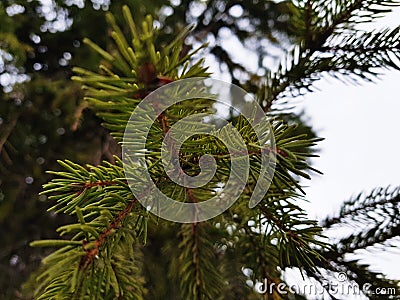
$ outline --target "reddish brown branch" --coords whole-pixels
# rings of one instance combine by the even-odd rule
[[[83,249],[85,250],[86,254],[82,257],[79,265],[79,269],[86,269],[86,267],[90,265],[99,253],[102,246],[105,242],[108,237],[113,233],[113,231],[118,229],[122,226],[122,222],[125,217],[130,213],[137,201],[136,198],[129,203],[125,209],[118,214],[110,224],[109,227],[100,234],[97,240],[94,241],[94,248],[86,249],[85,246],[90,242],[83,240],[82,243]]]
[[[105,181],[93,182],[88,182],[84,184],[84,188],[90,188],[98,186],[109,186],[115,184],[115,182],[110,180],[109,181]]]
[[[168,122],[167,117],[164,113],[161,113],[158,117],[158,119],[160,122],[162,126],[164,134],[165,134],[169,131],[170,127]]]
[[[108,237],[112,234],[114,230],[119,229],[122,225],[122,220],[130,213],[137,201],[138,200],[134,199],[128,205],[125,209],[118,214],[110,224],[110,226],[99,235],[98,239],[94,241],[94,248],[87,249],[85,247],[88,243],[92,243],[92,241],[88,241],[82,240],[82,246],[86,253],[81,259],[79,265],[79,269],[86,269],[93,261],[99,253],[101,248],[105,242]],[[153,91],[162,86],[169,83],[175,81],[171,78],[161,76],[157,76],[152,80],[143,81],[147,86],[136,93],[132,97],[142,99],[144,98]],[[82,189],[76,193],[80,195],[84,190],[100,186],[110,186],[115,184],[117,182],[110,180],[106,181],[88,182],[78,186]],[[169,125],[165,114],[161,113],[159,119],[162,125],[164,133],[167,133],[169,129]],[[146,66],[147,70],[150,67]]]
[[[80,195],[82,193],[87,189],[89,189],[95,187],[100,187],[109,186],[117,184],[117,182],[111,180],[107,180],[105,181],[87,182],[83,183],[85,184],[77,183],[72,183],[71,185],[75,188],[79,189],[76,193],[76,195]]]
[[[150,82],[146,82],[146,86],[143,88],[138,90],[133,96],[134,99],[143,99],[151,93],[164,85],[168,84],[174,81],[174,79],[168,77],[162,76],[158,76],[154,79],[155,80]]]
[[[287,157],[288,155],[284,150],[276,148],[276,150],[273,149],[269,147],[265,147],[258,151],[248,151],[250,152],[243,151],[239,151],[231,153],[222,153],[213,155],[214,158],[222,158],[228,156],[234,156],[251,155],[249,156],[256,155],[262,153],[267,154],[271,153],[278,154],[284,157]]]

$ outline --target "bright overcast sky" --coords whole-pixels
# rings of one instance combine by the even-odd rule
[[[365,83],[361,86],[348,86],[332,79],[323,80],[316,85],[321,91],[305,95],[300,104],[299,109],[305,109],[307,116],[311,117],[310,123],[325,140],[320,143],[320,158],[314,160],[314,166],[323,172],[323,176],[314,176],[306,190],[310,203],[306,204],[307,209],[312,217],[324,218],[328,214],[332,214],[338,211],[343,201],[362,191],[369,191],[376,187],[396,186],[400,185],[400,160],[397,156],[400,152],[399,120],[400,106],[400,72],[387,71],[377,83]],[[374,251],[366,255],[365,262],[372,263],[373,269],[382,271],[392,278],[400,278],[400,270],[393,262],[400,262],[400,250],[396,248],[384,253],[380,251]],[[376,28],[384,26],[396,27],[400,25],[400,9],[396,9],[393,13],[378,22]]]
[[[309,203],[302,203],[312,218],[322,219],[338,212],[343,201],[363,191],[368,192],[377,187],[396,186],[400,185],[400,160],[397,155],[400,151],[400,141],[398,120],[400,109],[400,71],[386,71],[376,83],[364,83],[360,86],[346,85],[334,79],[328,77],[315,84],[320,91],[308,94],[301,99],[296,101],[298,111],[304,110],[318,136],[325,137],[325,141],[319,143],[320,158],[313,160],[313,166],[322,171],[324,176],[313,176],[312,181],[303,181],[309,186],[305,189]],[[396,248],[385,252],[369,249],[368,253],[363,252],[362,257],[366,263],[371,264],[372,269],[380,271],[392,278],[400,278],[400,269],[393,262],[400,262],[400,251]],[[400,8],[373,24],[363,25],[364,29],[370,30],[385,27],[393,28],[400,25]],[[255,54],[244,50],[234,52],[234,58],[243,63],[251,69],[255,69],[257,65],[257,58]],[[233,49],[241,49],[240,43],[227,31],[223,36],[223,47]],[[213,68],[215,62],[207,57],[206,64],[210,66],[215,76],[227,80],[217,69]]]
[[[311,217],[321,219],[338,211],[343,201],[362,191],[369,191],[376,187],[396,186],[400,184],[400,160],[397,156],[400,152],[400,141],[398,120],[400,111],[400,72],[386,72],[376,84],[365,83],[361,86],[348,86],[333,79],[322,80],[316,85],[321,91],[308,94],[298,101],[298,110],[305,110],[307,116],[311,118],[310,123],[320,136],[327,139],[319,144],[321,157],[313,161],[315,167],[323,172],[324,176],[314,176],[311,181],[303,182],[309,185],[306,189],[308,202],[305,206]],[[400,269],[393,262],[400,262],[400,250],[396,249],[389,252],[374,251],[365,256],[365,261],[372,264],[373,269],[382,271],[392,278],[400,278]],[[375,24],[373,28],[390,27],[400,26],[400,8],[395,11]],[[257,58],[254,53],[235,51],[236,56],[240,62],[245,58],[246,65],[251,63],[253,69],[257,64]],[[232,49],[239,46],[227,32],[224,41],[224,45]],[[205,62],[216,73],[215,77],[225,78],[217,70],[211,67],[217,65],[208,57]]]

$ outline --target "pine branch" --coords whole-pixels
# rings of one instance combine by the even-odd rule
[[[189,64],[191,57],[207,45],[203,45],[182,58],[177,55],[181,50],[184,38],[193,29],[190,25],[173,41],[161,50],[156,52],[157,34],[153,28],[153,21],[148,17],[142,27],[142,33],[137,29],[127,8],[124,8],[124,18],[130,26],[134,44],[130,46],[126,41],[121,30],[116,24],[114,18],[109,14],[108,21],[114,30],[113,36],[115,41],[117,50],[110,54],[88,39],[83,41],[103,57],[112,68],[100,64],[100,72],[97,73],[80,68],[73,69],[78,76],[73,76],[72,79],[85,84],[83,88],[87,91],[85,99],[89,104],[105,122],[103,126],[110,130],[112,135],[120,143],[129,118],[135,106],[151,92],[164,85],[178,79],[207,76],[206,68],[202,67],[203,60],[193,64]],[[179,75],[177,69],[183,65],[183,69]],[[125,71],[129,63],[129,74]],[[148,54],[143,56],[143,52]]]
[[[376,247],[379,245],[391,246],[397,239],[400,234],[398,217],[399,213],[399,203],[400,199],[399,194],[400,188],[376,188],[369,194],[365,194],[361,193],[356,197],[345,202],[337,216],[329,217],[322,222],[322,226],[328,230],[334,230],[346,226],[350,226],[358,230],[348,236],[342,237],[336,242],[333,250],[327,251],[322,250],[321,253],[330,264],[322,265],[317,261],[316,264],[335,273],[342,272],[346,274],[349,280],[358,284],[361,290],[364,284],[370,284],[372,293],[376,287],[395,289],[396,294],[392,296],[388,295],[389,299],[398,299],[398,286],[399,282],[395,280],[387,279],[384,274],[371,270],[369,266],[360,262],[359,260],[347,260],[346,255],[355,253],[359,250],[367,250],[371,247]],[[309,275],[317,279],[322,283],[326,280],[326,277],[316,273],[309,273]],[[380,299],[380,295],[374,294],[368,294],[368,299]]]
[[[221,267],[221,273],[224,279],[227,280],[227,284],[223,288],[220,299],[247,299],[249,300],[258,299],[261,297],[254,291],[255,290],[246,283],[247,277],[243,273],[244,263],[245,259],[246,251],[242,246],[237,247],[233,247],[228,244],[229,239],[226,239],[224,244],[222,241],[218,248],[217,253],[218,257],[221,257],[222,262]]]
[[[132,196],[123,175],[122,162],[117,158],[117,166],[106,162],[104,166],[96,167],[90,166],[86,169],[69,161],[59,163],[64,167],[65,171],[51,172],[58,177],[44,186],[46,194],[53,194],[48,199],[58,201],[51,209],[70,214],[75,213],[79,223],[61,226],[58,230],[61,236],[69,235],[71,239],[31,242],[32,246],[63,247],[49,256],[43,261],[45,269],[39,279],[41,283],[36,292],[38,299],[52,299],[60,297],[81,298],[88,294],[101,295],[102,299],[108,295],[125,296],[131,299],[140,299],[143,291],[140,276],[134,274],[138,273],[136,263],[131,261],[134,256],[132,248],[138,237],[143,236],[146,240],[146,214],[142,208]],[[138,276],[136,283],[132,276]]]
[[[375,68],[392,68],[399,69],[399,28],[391,30],[387,29],[379,32],[364,32],[353,29],[352,26],[361,22],[368,22],[384,13],[390,12],[390,7],[399,6],[400,1],[370,1],[366,0],[340,1],[335,1],[327,6],[325,2],[308,0],[299,2],[299,13],[296,17],[297,32],[302,37],[298,44],[287,56],[276,72],[267,72],[265,79],[265,92],[261,97],[261,101],[266,112],[270,111],[274,101],[281,97],[302,95],[308,91],[312,91],[312,84],[319,79],[326,73],[338,78],[338,75],[344,75],[355,80],[354,76],[370,81],[372,79],[366,75],[376,76]]]
[[[272,245],[269,240],[251,230],[251,227],[243,226],[246,236],[246,240],[250,242],[250,249],[248,249],[247,260],[243,262],[246,267],[250,267],[252,273],[251,277],[255,283],[258,280],[262,281],[266,278],[268,285],[263,288],[267,290],[268,295],[278,299],[285,299],[286,297],[278,291],[277,286],[282,282],[280,278],[280,272],[271,266],[279,265],[279,260],[277,250]],[[250,259],[250,255],[254,256]]]
[[[341,239],[337,246],[339,255],[343,255],[347,253],[352,253],[357,250],[366,248],[378,244],[390,244],[392,240],[400,235],[399,218],[399,206],[400,198],[399,193],[400,187],[394,188],[386,187],[388,188],[378,188],[374,190],[368,195],[360,194],[355,198],[345,202],[342,207],[339,216],[328,218],[323,222],[323,226],[328,229],[340,226],[351,226],[362,229],[347,237]]]
[[[216,256],[213,251],[213,241],[209,239],[210,234],[209,230],[211,229],[208,223],[195,223],[181,226],[181,231],[180,233],[181,241],[179,245],[180,255],[176,258],[177,272],[174,277],[180,282],[180,286],[183,298],[200,300],[201,299],[215,299],[220,293],[225,284],[222,280],[218,271]]]
[[[265,218],[262,222],[264,227],[263,231],[267,238],[274,239],[280,245],[279,250],[279,265],[283,267],[297,267],[301,269],[311,269],[315,268],[315,260],[324,261],[324,257],[318,253],[320,248],[326,249],[330,248],[327,243],[323,241],[322,228],[318,226],[316,221],[308,220],[302,210],[287,201],[287,205],[277,202],[271,202],[260,208],[260,212]]]
[[[170,130],[179,120],[192,115],[208,116],[214,112],[213,102],[200,97],[164,109],[162,103],[149,103],[149,110],[160,114],[149,129],[145,145],[140,157],[144,159],[143,164],[132,161],[125,176],[123,162],[116,157],[116,163],[83,167],[69,161],[59,162],[65,170],[51,173],[57,177],[44,186],[44,194],[51,194],[48,200],[56,202],[51,210],[76,216],[78,222],[62,226],[57,230],[64,239],[33,242],[35,246],[48,246],[61,248],[44,260],[44,268],[36,294],[39,299],[62,298],[102,298],[141,299],[145,292],[140,267],[140,243],[146,243],[149,212],[137,201],[145,197],[153,201],[156,187],[165,195],[178,201],[196,203],[210,199],[222,189],[230,174],[230,166],[235,155],[227,151],[228,145],[245,141],[249,156],[250,170],[244,191],[232,208],[209,222],[187,224],[179,226],[179,243],[174,235],[170,238],[175,242],[168,251],[174,256],[168,268],[175,283],[179,283],[182,297],[186,299],[219,299],[223,290],[228,290],[229,276],[221,271],[232,253],[241,254],[240,263],[253,271],[253,282],[267,278],[272,282],[281,282],[279,268],[296,267],[318,278],[318,267],[335,272],[342,268],[358,274],[356,280],[367,276],[360,266],[343,261],[343,255],[369,245],[389,239],[396,232],[398,220],[392,216],[391,231],[384,230],[379,222],[373,223],[375,232],[360,233],[342,241],[339,249],[332,249],[323,241],[322,228],[313,220],[308,219],[304,211],[296,202],[302,199],[299,178],[310,178],[309,171],[319,172],[309,165],[308,158],[315,156],[312,149],[320,139],[296,132],[296,128],[274,119],[272,129],[263,126],[261,141],[249,123],[232,113],[228,126],[208,125],[214,135],[198,134],[190,121],[182,125],[188,137],[178,150],[175,143],[166,143],[172,148],[170,164],[191,176],[198,175],[200,158],[205,154],[214,156],[217,166],[215,176],[201,188],[182,187],[171,181],[162,163],[161,150]],[[129,29],[128,34],[118,26],[112,14],[106,17],[111,27],[114,48],[108,52],[86,38],[85,43],[100,55],[103,61],[97,72],[76,68],[74,80],[84,83],[87,104],[105,121],[104,126],[110,130],[117,141],[121,142],[131,114],[147,95],[158,88],[179,79],[209,76],[202,60],[192,63],[193,54],[205,45],[181,57],[184,39],[193,28],[188,27],[166,46],[160,47],[152,18],[147,17],[140,27],[135,24],[128,9],[123,7],[123,17]],[[392,56],[398,49],[398,30],[370,33],[342,40],[344,23],[351,22],[356,11],[367,10],[370,17],[376,16],[374,1],[335,1],[326,11],[321,8],[321,1],[299,1],[299,29],[303,34],[299,45],[289,56],[288,62],[274,74],[268,73],[263,105],[267,112],[275,100],[291,90],[311,90],[312,83],[324,72],[340,72],[365,76],[358,71],[372,72],[370,68],[397,65]],[[340,216],[325,223],[326,227],[342,222],[362,222],[360,213],[373,208],[376,215],[399,214],[394,204],[389,208],[379,201],[373,204],[361,205],[358,210],[345,209]],[[251,210],[247,206],[260,176],[271,177],[270,189],[255,209]],[[276,156],[275,174],[264,175],[262,161],[263,154]],[[127,142],[136,143],[143,138],[143,132],[129,134]],[[149,185],[143,177],[145,167],[155,185]],[[275,137],[276,146],[266,141],[272,133]],[[237,129],[237,135],[230,133],[227,128],[232,125]],[[240,295],[246,288],[229,290]],[[142,191],[134,198],[131,189]],[[240,282],[240,270],[236,267],[236,278]],[[192,220],[197,221],[197,212],[193,212]],[[273,297],[281,297],[275,289]],[[169,225],[160,221],[159,226]],[[136,183],[128,187],[128,181]],[[142,118],[149,117],[143,112]]]

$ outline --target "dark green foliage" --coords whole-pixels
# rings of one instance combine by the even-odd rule
[[[225,226],[218,231],[223,240],[229,235],[228,227],[240,231],[248,227],[248,234],[263,235],[266,244],[275,239],[281,246],[277,254],[280,265],[313,268],[314,264],[311,257],[318,257],[318,253],[309,246],[316,244],[325,247],[324,243],[315,241],[315,236],[321,235],[321,229],[316,222],[307,220],[299,207],[287,198],[289,193],[296,199],[294,191],[300,186],[290,173],[310,177],[301,170],[309,168],[306,162],[308,148],[314,145],[315,140],[306,140],[304,135],[292,136],[294,126],[286,126],[277,120],[274,131],[280,152],[279,163],[271,191],[276,192],[267,195],[260,208],[249,215],[244,204],[250,196],[260,170],[259,153],[257,147],[251,155],[252,175],[248,188],[242,196],[235,215],[228,214],[209,222],[182,226],[178,235],[182,241],[178,246],[178,256],[171,263],[177,270],[173,272],[180,291],[185,298],[212,299],[221,293],[224,285],[216,268],[218,262],[213,244],[223,242],[219,239],[211,240],[207,237],[219,222]],[[118,51],[110,54],[88,40],[85,42],[103,57],[105,64],[100,66],[98,74],[81,69],[75,69],[80,76],[73,79],[86,83],[88,105],[98,111],[113,135],[120,141],[132,108],[140,99],[140,92],[153,84],[160,74],[172,80],[192,76],[208,76],[200,62],[189,65],[190,53],[181,59],[176,54],[182,51],[182,39],[178,38],[158,52],[156,48],[156,36],[151,28],[152,20],[148,17],[140,29],[134,24],[128,8],[124,6],[123,11],[125,19],[130,28],[133,44],[129,45],[128,39],[122,36],[122,31],[115,23],[111,15],[107,18],[114,30],[113,37]],[[108,235],[109,227],[124,235],[124,228],[114,228],[117,218],[119,223],[121,216],[136,215],[141,210],[133,212],[133,204],[123,203],[132,197],[126,194],[129,190],[123,178],[122,167],[118,164],[113,167],[91,167],[92,174],[78,165],[68,162],[61,163],[68,172],[54,173],[59,177],[44,187],[47,193],[56,194],[49,199],[57,200],[57,205],[52,209],[69,214],[76,213],[80,223],[59,227],[60,235],[73,234],[71,242],[75,247],[64,248],[84,264],[82,272],[87,268],[96,268],[91,249],[85,246],[94,244],[95,254],[102,258],[103,251],[108,252],[105,243],[115,243]],[[213,193],[214,184],[205,189],[189,191],[184,188],[177,192],[176,187],[159,180],[162,170],[158,168],[161,143],[163,128],[160,122],[148,136],[152,143],[148,145],[148,164],[153,166],[152,171],[163,193],[183,197],[183,201],[203,198],[205,192]],[[37,295],[45,298],[65,295],[65,286],[51,279],[58,278],[52,266],[62,261],[67,254],[63,252],[55,252],[53,261],[47,261],[45,290],[37,289]],[[189,107],[184,104],[171,108],[165,113],[171,127],[179,117],[200,112],[209,104],[203,103],[198,108],[191,103]],[[206,147],[202,150],[218,155],[218,170],[224,177],[230,171],[226,167],[229,157],[222,158],[225,147],[214,143],[214,149]],[[62,275],[74,282],[79,279],[84,287],[86,282],[98,282],[104,275],[98,272],[92,273],[92,277],[79,277],[79,270],[64,270]],[[152,222],[139,213],[140,226],[132,228],[136,237],[146,233],[147,222]],[[78,285],[69,288],[73,293],[70,297],[90,297],[91,291]],[[249,124],[239,120],[235,125],[247,139],[252,135]],[[54,246],[61,242],[49,241],[32,244]],[[153,77],[152,81],[144,80],[140,72],[146,72]],[[189,159],[192,153],[184,148],[181,154]],[[106,223],[100,222],[98,218],[104,219],[103,212],[111,218]],[[264,269],[254,271],[258,278],[263,278]],[[83,250],[76,252],[81,247],[74,242],[83,238]],[[239,215],[243,221],[238,223],[231,219]],[[195,140],[191,140],[198,154],[199,145]],[[224,179],[219,176],[215,184]],[[181,36],[187,35],[190,31],[184,31]],[[183,68],[178,74],[178,68],[181,64]],[[249,228],[247,222],[255,222]],[[279,201],[287,201],[285,206]],[[277,213],[282,209],[282,215]],[[205,144],[202,138],[201,145]]]
[[[353,27],[358,23],[371,21],[389,11],[392,6],[400,5],[398,1],[357,0],[325,2],[309,1],[208,1],[181,1],[180,5],[160,2],[127,1],[98,6],[114,14],[93,9],[88,0],[83,9],[63,1],[55,1],[54,11],[73,20],[71,26],[55,34],[54,23],[41,13],[39,2],[2,1],[0,8],[1,38],[0,47],[13,55],[4,71],[30,75],[31,82],[12,86],[9,93],[1,93],[1,114],[7,116],[0,135],[2,191],[8,198],[1,206],[2,231],[27,223],[26,216],[12,214],[20,203],[29,203],[28,208],[36,208],[29,195],[40,190],[36,184],[31,191],[14,184],[32,174],[40,184],[49,178],[42,175],[44,168],[54,170],[40,197],[47,197],[50,209],[57,217],[40,216],[42,211],[31,210],[31,219],[46,223],[45,229],[31,228],[24,234],[6,241],[11,247],[1,259],[8,263],[13,252],[26,259],[33,257],[23,253],[28,240],[46,238],[30,243],[36,247],[49,247],[48,252],[34,252],[48,255],[24,286],[24,298],[54,299],[304,299],[303,295],[282,295],[272,283],[285,283],[282,274],[286,268],[298,268],[305,279],[314,278],[322,283],[343,271],[358,285],[369,283],[376,287],[396,287],[397,282],[369,270],[368,266],[346,259],[345,255],[380,243],[387,245],[398,233],[398,191],[378,190],[364,200],[360,197],[345,203],[338,217],[327,219],[322,225],[308,218],[302,206],[305,197],[302,187],[303,181],[316,172],[308,158],[316,156],[314,147],[320,140],[302,119],[287,108],[292,97],[312,90],[312,84],[326,73],[343,80],[374,79],[379,67],[399,69],[399,29],[387,29],[364,32]],[[230,209],[209,221],[183,225],[157,219],[140,204],[131,192],[124,173],[119,146],[130,114],[145,96],[162,85],[179,79],[211,76],[199,55],[215,55],[221,66],[225,66],[233,81],[254,94],[271,121],[276,144],[276,170],[267,194],[255,208],[249,209],[248,204],[261,170],[261,152],[267,150],[257,143],[255,132],[243,117],[232,115],[229,120],[245,140],[249,151],[250,173],[245,190]],[[225,146],[216,139],[205,135],[197,135],[188,139],[181,148],[180,162],[187,175],[198,174],[198,158],[209,153],[216,159],[218,172],[202,190],[179,187],[167,178],[161,162],[160,149],[168,128],[183,117],[200,113],[207,114],[215,110],[210,100],[198,99],[177,104],[167,109],[151,128],[147,141],[145,158],[157,187],[165,194],[184,202],[208,200],[229,176],[230,157]],[[255,75],[233,59],[233,51],[226,49],[220,39],[221,29],[229,29],[243,45],[259,54],[259,71]],[[342,239],[331,247],[322,230],[353,224],[371,225]],[[263,58],[269,54],[264,44],[273,45],[287,53],[277,69],[264,66]],[[268,279],[272,294],[261,295],[254,288],[254,284]],[[25,12],[12,17],[6,15],[5,8],[18,3],[25,7]],[[45,136],[54,147],[42,146],[40,135]],[[223,128],[213,128],[217,136],[224,136]],[[36,164],[38,157],[46,157],[46,164]],[[38,43],[34,36],[45,26]],[[0,296],[11,298],[11,291]],[[30,136],[30,143],[20,143]],[[52,230],[57,225],[58,238]],[[65,157],[56,164],[55,158]],[[376,295],[367,295],[372,299],[378,299]],[[240,17],[233,12],[239,8]],[[21,239],[24,245],[15,245]]]

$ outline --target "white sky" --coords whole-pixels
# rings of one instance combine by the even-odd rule
[[[316,85],[321,91],[307,94],[299,103],[298,110],[305,110],[307,116],[311,118],[310,123],[321,137],[327,139],[319,144],[320,157],[313,160],[314,166],[323,172],[324,176],[313,176],[311,181],[303,182],[309,186],[305,189],[309,203],[303,203],[311,218],[322,219],[337,212],[343,201],[363,191],[368,192],[377,187],[396,186],[400,185],[400,160],[398,156],[400,152],[400,139],[398,118],[400,118],[400,71],[387,71],[377,83],[364,83],[360,86],[350,86],[329,78],[320,81]],[[383,250],[378,248],[360,252],[357,258],[361,258],[361,262],[369,264],[372,270],[382,272],[390,278],[400,279],[400,247]],[[400,25],[400,7],[392,13],[378,22],[374,27],[379,28],[387,26],[394,27]],[[288,281],[301,284],[302,280],[297,272],[287,272]],[[349,295],[344,299],[366,299]]]
[[[312,180],[303,183],[310,185],[305,190],[307,194],[307,199],[311,202],[303,204],[312,218],[323,218],[338,211],[342,202],[351,196],[362,191],[369,191],[377,186],[400,185],[400,160],[397,156],[400,152],[400,140],[398,118],[400,118],[400,72],[387,72],[377,84],[364,83],[361,87],[348,86],[332,79],[322,80],[316,85],[321,91],[307,94],[299,103],[298,109],[306,111],[307,116],[311,117],[310,122],[319,135],[327,139],[319,144],[320,152],[320,158],[314,160],[314,166],[323,172],[324,176],[313,176]],[[373,269],[382,271],[392,278],[400,278],[400,270],[394,262],[400,261],[400,250],[396,249],[389,252],[375,251],[365,255],[365,261],[372,264]],[[379,28],[387,26],[391,27],[400,26],[400,8],[378,22],[375,27]],[[243,54],[238,52],[238,56],[244,55],[247,63],[252,67],[256,67],[256,58],[254,53],[247,52]],[[226,36],[223,44],[235,46],[235,41],[231,40]],[[215,66],[215,62],[206,57],[206,65]],[[211,69],[218,74],[218,70]]]
[[[314,176],[305,190],[310,201],[305,206],[311,217],[323,218],[338,211],[342,202],[362,191],[369,191],[375,187],[392,185],[396,186],[400,185],[400,160],[397,156],[400,152],[400,139],[398,118],[400,118],[400,71],[387,71],[376,84],[365,83],[361,86],[348,86],[332,79],[320,81],[317,85],[321,91],[307,94],[301,102],[299,109],[304,109],[307,115],[311,117],[310,123],[317,131],[319,135],[327,139],[319,144],[321,150],[320,157],[314,160],[314,166],[323,172],[324,176]],[[365,262],[372,263],[373,269],[382,271],[392,278],[400,278],[400,269],[396,262],[400,262],[400,250],[396,248],[386,252],[380,251],[378,256],[375,250],[365,256]],[[378,22],[376,27],[389,26],[394,27],[400,25],[400,9],[396,9],[393,13]]]
[[[377,187],[395,186],[400,185],[400,160],[397,156],[400,152],[400,140],[398,118],[400,118],[400,72],[392,71],[386,71],[377,83],[364,83],[360,86],[346,85],[331,78],[324,79],[316,84],[320,91],[308,94],[301,99],[295,101],[298,105],[298,111],[305,110],[307,117],[311,118],[310,123],[316,131],[318,135],[327,139],[319,144],[320,158],[315,159],[313,166],[323,172],[323,176],[313,176],[312,180],[302,182],[308,185],[305,189],[309,203],[302,203],[312,218],[322,219],[339,211],[341,204],[352,196],[364,191],[368,192]],[[392,248],[384,252],[380,249],[370,249],[357,256],[370,265],[373,270],[380,271],[392,278],[400,279],[400,269],[398,265],[400,258],[400,248]],[[370,30],[376,28],[389,27],[393,28],[400,25],[400,7],[374,24],[363,25],[364,29]],[[256,68],[257,61],[254,52],[237,50],[235,57],[238,61],[244,61],[246,66],[252,69]],[[227,33],[223,43],[225,48],[236,49],[242,49],[237,41]],[[211,68],[215,76],[227,80],[219,71]],[[286,275],[293,276],[295,281],[301,282],[301,277],[290,272]],[[215,62],[206,58],[206,65],[215,66]],[[350,296],[346,299],[360,299]]]

